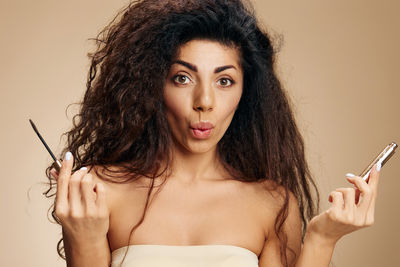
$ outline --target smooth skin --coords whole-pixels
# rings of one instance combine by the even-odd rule
[[[263,183],[244,183],[232,179],[219,162],[216,147],[231,121],[242,94],[243,76],[238,49],[208,40],[192,40],[181,47],[165,81],[164,94],[167,119],[174,139],[172,172],[170,176],[157,178],[155,183],[160,192],[151,194],[151,204],[142,223],[135,231],[132,239],[128,240],[130,230],[141,218],[150,180],[143,178],[128,184],[112,184],[100,180],[92,170],[89,174],[85,168],[71,173],[73,159],[71,153],[66,154],[59,176],[53,170],[51,174],[59,180],[55,206],[56,213],[62,224],[67,266],[110,266],[111,251],[130,244],[193,245],[221,244],[239,246],[255,253],[259,258],[259,267],[283,266],[280,259],[279,242],[274,231],[274,219],[282,203],[279,187],[272,191],[274,185],[267,181]],[[328,196],[332,204],[328,210],[313,218],[308,226],[303,246],[301,242],[301,220],[297,201],[291,193],[289,200],[289,214],[284,226],[288,239],[288,246],[296,253],[297,257],[288,251],[289,265],[298,267],[329,266],[335,244],[342,236],[372,224],[374,219],[374,210],[378,187],[379,173],[375,165],[367,183],[359,177],[346,177],[353,187],[336,189]],[[190,125],[200,121],[210,122],[215,126],[207,139],[197,139],[191,132]],[[93,167],[102,170],[100,166]]]
[[[71,170],[73,166],[73,160],[71,152],[66,153],[58,178],[53,170],[53,176],[57,177],[57,189],[55,205],[56,215],[62,224],[65,251],[67,259],[67,266],[93,266],[94,263],[98,266],[109,266],[110,260],[110,254],[108,245],[108,241],[106,237],[109,225],[109,213],[105,198],[105,189],[103,183],[98,183],[94,184],[92,176],[85,167],[71,174]],[[95,257],[97,262],[92,262]]]

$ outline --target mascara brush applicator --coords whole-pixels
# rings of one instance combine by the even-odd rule
[[[55,156],[43,138],[40,134],[36,126],[30,118],[29,121],[33,129],[45,147],[46,149],[49,153],[53,159],[54,161],[53,166],[56,171],[59,172],[62,165],[61,164],[61,163]]]

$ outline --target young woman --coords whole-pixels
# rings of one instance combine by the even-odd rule
[[[312,192],[315,186],[310,176],[304,155],[303,142],[295,123],[288,102],[274,71],[274,51],[268,36],[259,26],[249,4],[238,0],[149,0],[132,2],[98,39],[99,49],[93,54],[86,91],[79,114],[74,118],[74,127],[67,133],[68,143],[62,154],[64,158],[59,174],[49,167],[49,181],[57,180],[54,217],[63,227],[63,240],[59,244],[59,254],[64,251],[68,266],[188,266],[268,267],[273,266],[328,266],[335,244],[343,235],[372,224],[380,166],[375,166],[367,183],[357,176],[346,177],[353,186],[338,189],[330,194],[331,208],[315,217],[318,195]]]

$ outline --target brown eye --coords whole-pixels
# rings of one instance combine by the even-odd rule
[[[224,87],[228,87],[232,85],[234,83],[231,79],[225,78],[221,78],[217,83],[222,86]]]
[[[173,77],[173,81],[176,83],[181,84],[185,84],[189,83],[190,79],[187,76],[183,75],[176,75]]]

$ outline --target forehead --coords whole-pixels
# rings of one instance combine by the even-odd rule
[[[179,59],[187,61],[195,64],[212,66],[217,65],[225,65],[229,64],[233,65],[240,66],[240,51],[237,47],[233,46],[229,46],[220,43],[216,41],[208,40],[199,40],[195,39],[188,42],[182,45],[178,48],[177,53],[175,59]]]

